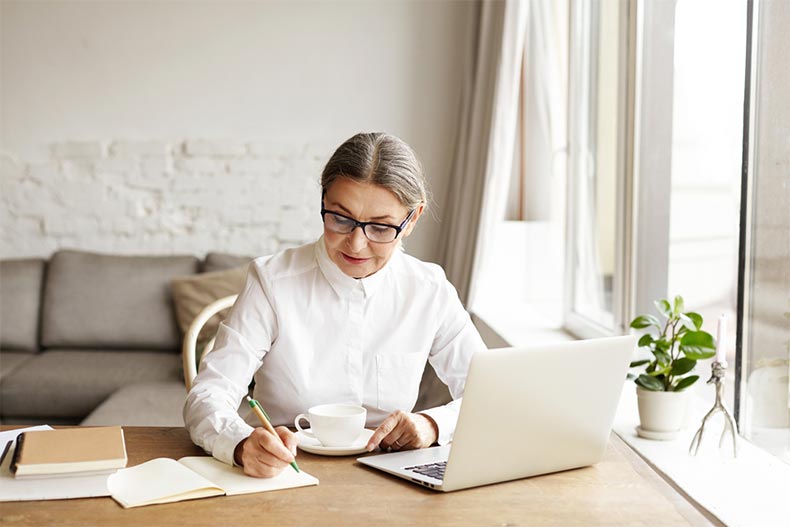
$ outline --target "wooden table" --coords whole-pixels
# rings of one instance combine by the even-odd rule
[[[298,462],[302,469],[319,478],[321,485],[295,489],[238,496],[223,496],[129,509],[124,509],[109,497],[50,501],[0,503],[0,525],[74,525],[151,526],[155,525],[212,526],[358,525],[368,527],[384,525],[469,525],[473,526],[562,525],[653,526],[710,525],[710,518],[700,512],[654,472],[613,433],[603,461],[595,466],[451,493],[438,493],[385,474],[357,463],[354,457],[322,457],[299,451]],[[157,457],[177,458],[202,454],[202,450],[192,444],[184,428],[124,427],[130,467]]]

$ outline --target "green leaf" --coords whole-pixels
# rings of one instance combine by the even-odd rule
[[[673,376],[679,376],[687,373],[694,368],[696,364],[696,360],[689,358],[685,357],[679,359],[675,361],[672,367],[670,374]]]
[[[695,326],[695,330],[697,330],[701,329],[703,322],[703,317],[699,314],[695,312],[689,312],[684,314],[691,319],[694,322]]]
[[[653,336],[648,333],[646,334],[645,334],[639,339],[638,343],[638,347],[642,347],[649,346],[649,344],[653,342]]]
[[[697,327],[694,321],[688,316],[685,314],[681,313],[677,315],[681,322],[683,327],[689,331],[697,331]]]
[[[712,357],[715,353],[715,346],[712,335],[704,331],[694,331],[685,333],[681,339],[680,345],[680,349],[689,359],[699,360]]]
[[[642,315],[637,317],[631,322],[630,327],[636,329],[642,329],[647,327],[654,326],[660,329],[660,324],[657,318],[651,315]]]
[[[669,354],[661,350],[656,349],[652,352],[656,358],[657,362],[662,365],[666,365],[670,362],[671,358],[670,358]]]
[[[695,331],[693,332],[689,332],[684,335],[681,341],[681,345],[692,346],[696,346],[702,348],[715,349],[714,339],[710,334],[704,331]]]
[[[643,374],[636,378],[635,383],[645,389],[652,391],[664,391],[664,387],[663,383],[659,380],[653,377],[648,376]]]
[[[697,361],[712,358],[716,353],[715,351],[703,352],[698,351],[693,348],[687,349],[681,346],[681,350],[687,358]]]
[[[673,315],[678,315],[682,313],[684,310],[684,302],[683,298],[679,295],[677,295],[674,299]]]
[[[627,379],[628,381],[632,381],[636,379],[638,377],[634,374],[630,373],[627,374]]]
[[[656,377],[665,375],[670,373],[672,368],[671,364],[667,364],[659,369],[655,369],[654,371],[648,373],[649,376]]]
[[[656,349],[665,353],[668,352],[671,347],[671,345],[667,340],[663,339],[661,339],[654,341],[656,348]]]
[[[691,375],[693,376],[686,377],[680,380],[674,387],[673,391],[681,391],[685,389],[693,384],[698,380],[699,376],[695,375]]]
[[[669,302],[665,299],[654,301],[655,306],[659,312],[668,318],[672,317],[672,310]]]
[[[650,360],[646,359],[642,360],[639,360],[631,362],[629,367],[631,368],[639,366],[646,364],[650,362]]]

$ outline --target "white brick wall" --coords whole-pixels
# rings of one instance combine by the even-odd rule
[[[21,160],[5,153],[0,159],[0,201],[2,205],[0,237],[0,258],[48,256],[55,250],[64,247],[117,253],[156,254],[190,253],[200,256],[211,250],[258,256],[315,239],[321,233],[319,176],[323,165],[331,154],[330,146],[262,141],[187,139],[180,141],[70,141],[49,146],[50,158],[42,162]]]

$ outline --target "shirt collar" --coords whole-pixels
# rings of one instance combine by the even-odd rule
[[[367,277],[358,279],[348,276],[329,258],[325,244],[324,238],[322,235],[316,243],[316,258],[321,271],[337,294],[342,297],[347,297],[355,290],[361,290],[366,298],[371,297],[380,287],[387,277],[394,262],[398,261],[401,256],[401,249],[397,247],[389,261],[382,269]]]

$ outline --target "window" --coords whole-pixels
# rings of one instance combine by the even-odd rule
[[[741,433],[757,445],[790,463],[790,176],[786,135],[778,124],[790,122],[788,50],[779,42],[790,19],[790,5],[780,2],[755,3],[751,78],[747,78],[747,1],[686,0],[634,3],[573,1],[572,5],[569,123],[569,237],[565,326],[580,338],[623,331],[632,315],[653,310],[653,299],[681,294],[689,307],[704,315],[704,328],[715,335],[718,316],[723,313],[730,322],[723,341],[729,356],[726,391],[729,406],[736,412]],[[744,128],[744,86],[751,92],[750,120]],[[692,388],[697,395],[712,400],[714,392],[701,381]],[[700,363],[697,370],[703,381],[708,378],[709,363]],[[632,106],[616,106],[612,101],[633,100]],[[749,139],[749,155],[744,159],[744,137]],[[742,169],[747,166],[747,181],[742,187]],[[742,335],[736,347],[736,329]]]
[[[625,333],[634,314],[654,311],[655,299],[682,294],[687,307],[703,314],[706,330],[715,335],[718,316],[725,313],[728,322],[723,341],[728,353],[726,401],[735,414],[743,437],[790,463],[790,174],[786,123],[790,122],[790,68],[790,48],[781,42],[790,26],[790,3],[704,0],[677,0],[669,2],[622,2],[615,0],[573,0],[568,4],[531,1],[520,112],[521,125],[508,211],[492,242],[494,268],[484,269],[479,304],[471,307],[513,344],[541,341],[547,328],[562,328],[581,338]],[[566,85],[552,83],[552,72],[567,66],[567,106],[546,95],[546,88]],[[696,366],[702,380],[692,387],[696,395],[712,400],[708,362]],[[567,147],[557,136],[567,109]],[[568,51],[544,45],[567,37]]]
[[[786,96],[790,89],[790,72],[788,68],[787,29],[790,25],[790,5],[786,2],[753,3],[751,31],[751,54],[747,132],[748,142],[746,161],[746,192],[742,206],[741,274],[739,294],[741,309],[738,367],[738,403],[736,413],[741,433],[750,440],[790,464],[790,289],[790,164],[786,125],[790,120],[790,104]]]
[[[678,0],[674,13],[674,26],[671,147],[671,171],[667,279],[667,295],[682,294],[687,304],[704,317],[704,330],[716,336],[717,319],[723,314],[728,322],[723,344],[729,355],[726,392],[729,408],[734,409],[736,308],[740,189],[741,178],[746,41],[746,4],[744,0],[725,2],[710,0]],[[712,398],[712,390],[701,382],[692,387],[697,394]],[[707,379],[709,363],[698,365],[699,375]],[[714,8],[717,14],[715,24],[707,23]],[[703,36],[697,29],[704,23],[709,28]]]
[[[622,269],[624,253],[618,248],[617,240],[622,238],[621,228],[626,222],[624,195],[626,145],[625,141],[627,88],[626,64],[628,15],[627,4],[621,2],[581,0],[571,4],[571,45],[569,79],[569,139],[568,232],[566,248],[564,323],[569,330],[583,338],[621,332],[623,306],[620,301],[625,283]]]
[[[517,125],[517,142],[514,152],[513,170],[505,213],[485,248],[494,256],[486,259],[484,269],[480,272],[473,310],[511,343],[518,343],[526,334],[534,342],[536,333],[544,331],[547,338],[556,338],[551,329],[561,328],[563,307],[566,209],[567,77],[568,5],[566,1],[552,1],[529,2],[529,13],[523,58]]]

